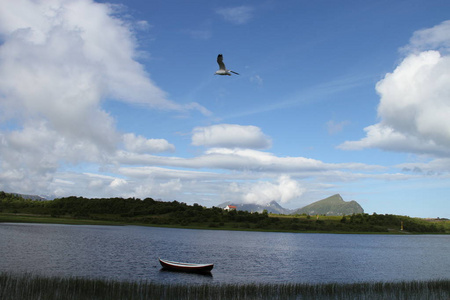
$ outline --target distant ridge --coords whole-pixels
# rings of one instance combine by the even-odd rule
[[[281,206],[275,201],[272,201],[266,205],[252,204],[250,203],[246,204],[240,203],[242,204],[238,204],[231,202],[226,202],[216,206],[220,208],[224,208],[228,205],[233,205],[237,207],[237,210],[239,210],[251,212],[255,212],[262,213],[266,209],[268,213],[281,214],[290,214],[294,211],[289,209],[284,208]]]
[[[332,216],[339,216],[355,214],[364,213],[363,208],[355,201],[345,202],[339,194],[334,195],[329,197],[315,202],[302,208],[296,210],[286,209],[279,205],[276,201],[272,201],[266,205],[252,204],[237,204],[233,202],[226,202],[219,205],[216,207],[224,208],[228,205],[232,205],[236,206],[238,210],[262,213],[265,209],[269,213],[290,215],[289,214],[323,215]]]
[[[295,211],[294,214],[320,215],[334,216],[338,216],[356,214],[364,213],[363,208],[355,201],[345,202],[339,194],[334,195],[329,197],[318,201],[304,207]]]

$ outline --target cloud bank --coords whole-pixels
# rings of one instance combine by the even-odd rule
[[[102,103],[109,99],[161,110],[184,111],[195,109],[204,113],[209,112],[197,103],[182,106],[168,99],[166,93],[151,80],[149,74],[137,60],[137,42],[133,33],[133,21],[126,21],[116,16],[115,6],[95,2],[91,0],[60,0],[42,1],[19,0],[15,1],[2,1],[0,8],[0,120],[2,126],[0,132],[0,165],[2,184],[1,188],[11,190],[38,190],[51,182],[55,173],[61,165],[84,163],[106,164],[122,142],[127,150],[142,153],[151,153],[174,150],[174,146],[164,140],[151,139],[117,132],[114,118],[102,108]],[[141,27],[144,22],[136,22]]]

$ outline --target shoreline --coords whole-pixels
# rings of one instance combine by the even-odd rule
[[[92,220],[90,219],[66,218],[27,214],[0,213],[0,223],[26,223],[49,224],[74,225],[93,225],[116,226],[138,226],[149,227],[166,228],[187,229],[210,230],[240,231],[253,232],[269,232],[292,233],[310,233],[333,234],[364,234],[387,235],[450,235],[447,232],[443,233],[427,232],[421,233],[396,230],[385,232],[343,231],[316,231],[284,230],[262,229],[237,228],[231,227],[211,227],[207,225],[159,225],[140,223],[134,223],[118,221]]]

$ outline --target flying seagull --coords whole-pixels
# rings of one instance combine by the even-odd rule
[[[221,68],[215,72],[215,75],[227,75],[231,76],[230,72],[235,74],[239,75],[239,73],[229,70],[227,70],[224,63],[223,62],[223,55],[221,54],[219,54],[217,58],[217,63],[219,64],[219,68]]]

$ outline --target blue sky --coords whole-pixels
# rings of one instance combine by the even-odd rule
[[[98,1],[86,0],[14,1],[0,0],[0,190],[59,197],[71,195],[90,197],[147,197],[213,206],[226,201],[266,203],[275,200],[286,208],[298,208],[337,193],[347,200],[357,200],[368,213],[396,214],[423,217],[450,217],[450,118],[450,3],[446,1],[195,1]],[[223,53],[225,65],[241,75],[216,76],[218,53]]]

